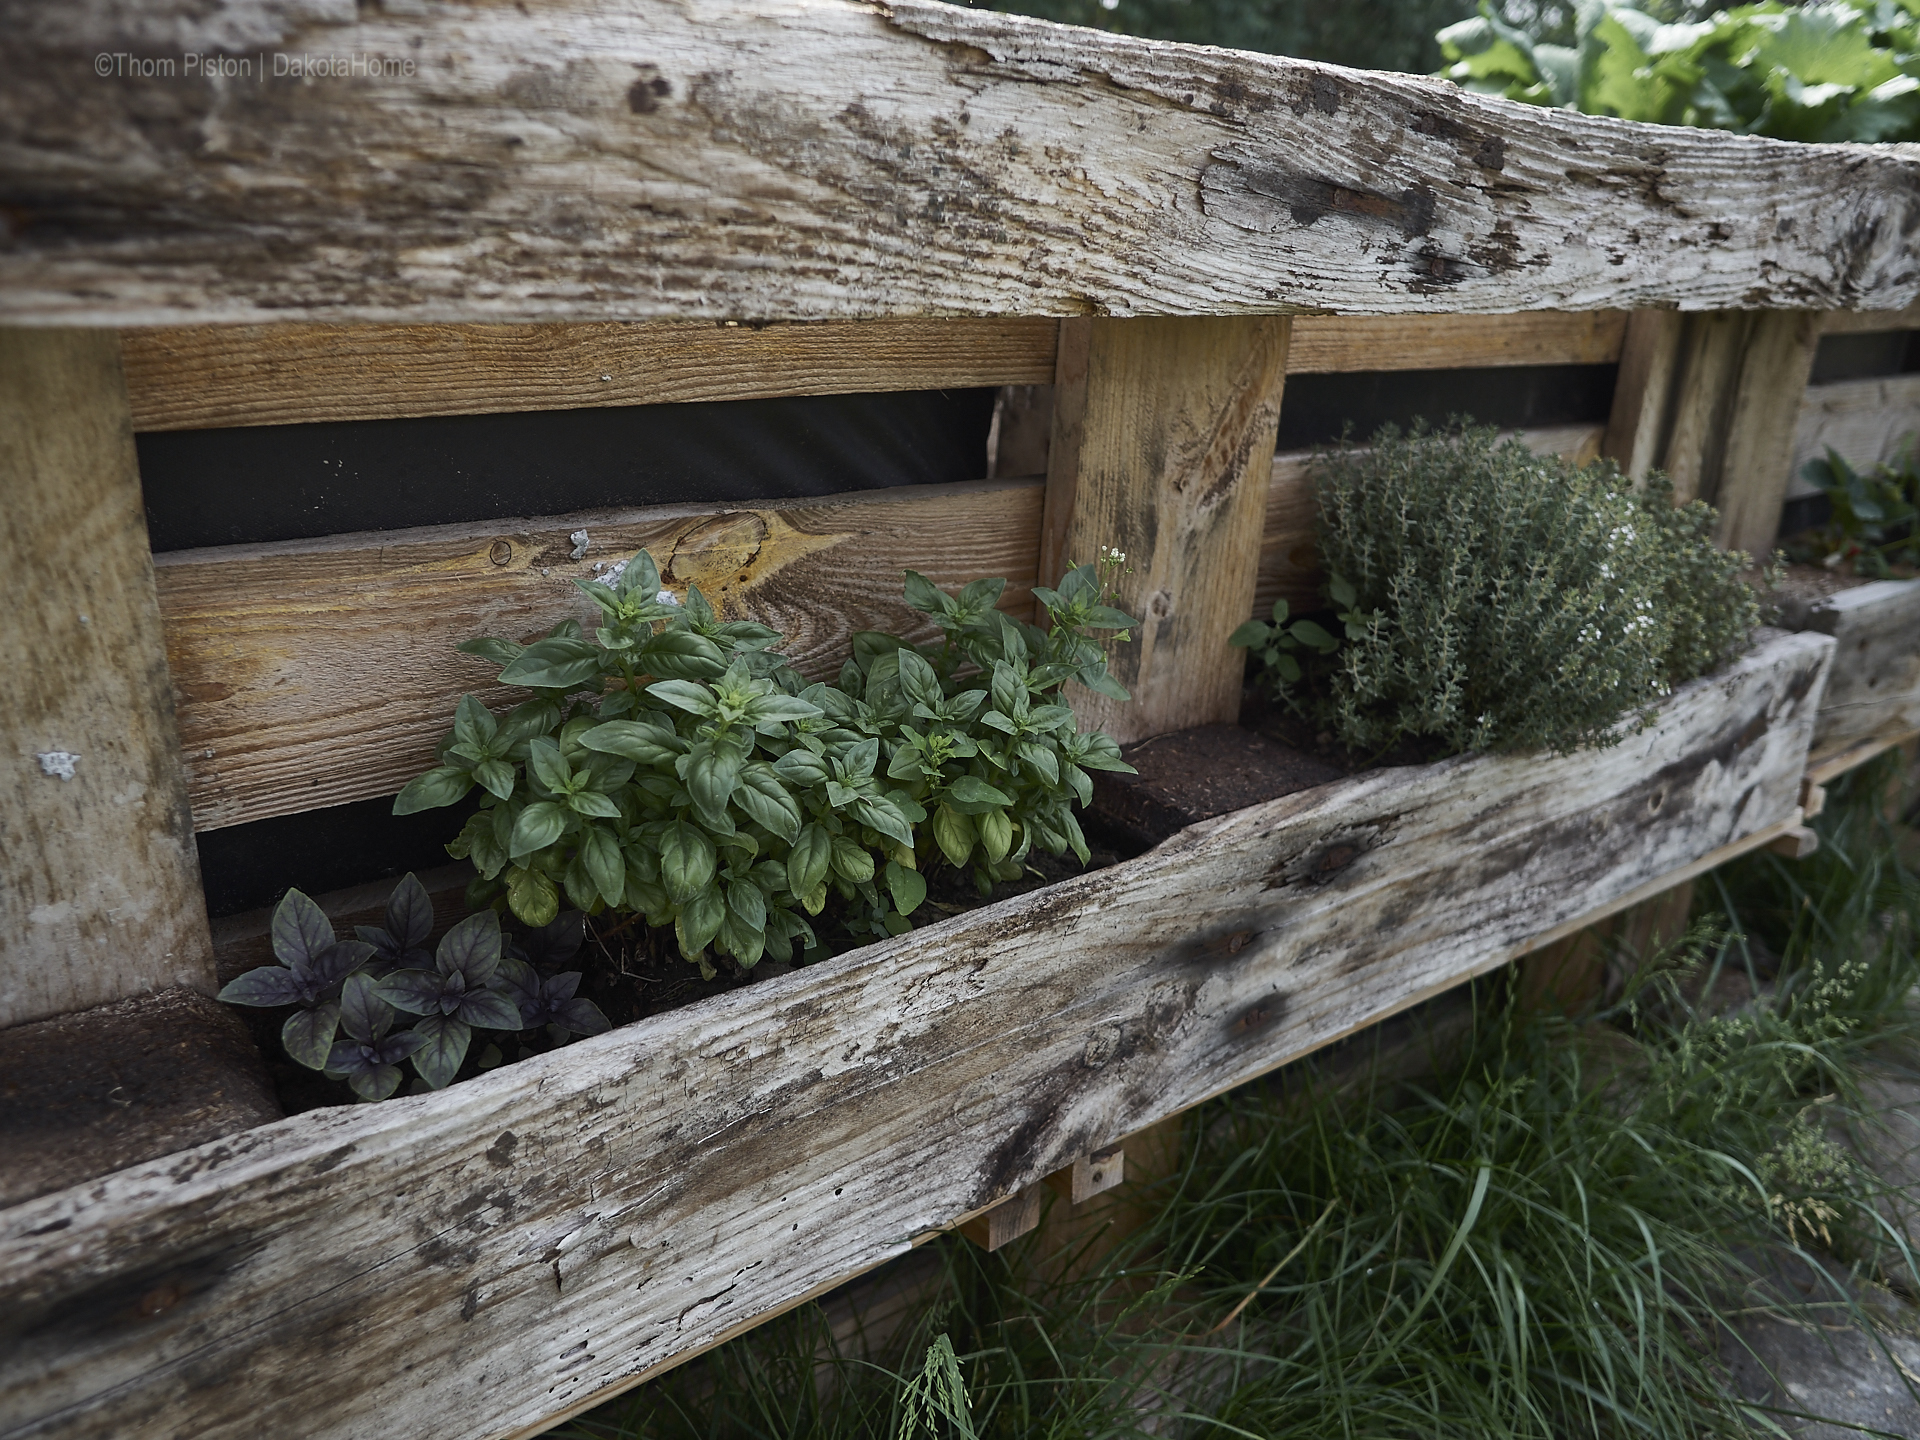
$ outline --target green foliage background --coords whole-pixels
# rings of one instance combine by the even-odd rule
[[[1837,0],[1798,6],[1769,3],[1739,6],[1700,20],[1671,23],[1651,6],[1582,4],[1569,43],[1511,23],[1483,0],[1480,15],[1444,29],[1438,37],[1449,63],[1442,73],[1477,92],[1634,120],[1707,127],[1800,141],[1879,142],[1920,139],[1920,0]]]

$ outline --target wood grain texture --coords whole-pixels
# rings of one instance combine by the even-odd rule
[[[949,387],[1051,385],[1055,369],[1056,321],[1029,318],[952,319],[778,324],[665,321],[518,325],[266,325],[122,330],[121,342],[136,432]],[[1608,363],[1618,358],[1626,318],[1618,311],[1584,314],[1425,316],[1385,319],[1312,316],[1297,319],[1287,363],[1292,374],[1441,368]],[[1002,467],[999,474],[1039,473]]]
[[[1822,321],[1822,333],[1852,333],[1875,332],[1900,329],[1920,329],[1920,303],[1899,310],[1835,311],[1824,313]]]
[[[1811,311],[1776,311],[1750,315],[1738,376],[1728,414],[1719,471],[1709,498],[1720,513],[1716,543],[1763,558],[1773,549],[1789,484],[1796,422],[1814,362],[1820,333],[1820,317]]]
[[[1270,618],[1272,603],[1284,597],[1296,614],[1325,607],[1315,539],[1316,509],[1311,473],[1312,451],[1295,451],[1275,455],[1268,488],[1252,614],[1257,618]],[[1558,455],[1580,466],[1598,458],[1604,428],[1596,425],[1569,425],[1518,431],[1514,434],[1539,453]]]
[[[1577,314],[1547,312],[1504,315],[1419,315],[1371,317],[1301,315],[1295,318],[1287,365],[1289,374],[1394,371],[1613,363],[1620,358],[1629,316],[1615,309]]]
[[[1045,319],[998,318],[748,325],[693,321],[519,325],[279,325],[129,330],[120,333],[136,430],[149,431],[635,405],[674,402],[1046,383],[1053,377],[1056,323]]]
[[[1809,310],[1735,311],[1684,315],[1655,311],[1638,312],[1629,324],[1603,452],[1636,478],[1657,467],[1671,475],[1677,501],[1704,499],[1721,511],[1716,539],[1722,546],[1764,556],[1772,547],[1789,484],[1794,429],[1822,330],[1823,317]]]
[[[1920,728],[1920,581],[1880,581],[1839,591],[1813,604],[1799,623],[1808,631],[1833,636],[1838,646],[1813,737],[1813,766],[1866,745],[1897,740]]]
[[[1428,767],[1379,770],[1195,826],[1146,856],[499,1070],[438,1094],[308,1114],[0,1212],[0,1424],[34,1439],[190,1432],[200,1440],[297,1433],[312,1440],[416,1435],[427,1413],[437,1433],[480,1437],[528,1433],[1020,1192],[1074,1159],[1508,959],[1536,936],[1740,838],[1797,817],[1800,776],[1832,640],[1775,632],[1728,670],[1677,690],[1654,727],[1609,750],[1565,757],[1463,758]],[[367,1366],[366,1355],[403,1353],[406,1366]]]
[[[1857,468],[1866,469],[1882,461],[1891,461],[1920,433],[1920,374],[1809,385],[1795,423],[1789,481],[1796,479],[1806,461],[1823,457],[1830,446]],[[1817,488],[1807,484],[1800,487],[1807,494]]]
[[[1686,318],[1671,310],[1642,310],[1631,313],[1625,330],[1609,420],[1601,444],[1601,453],[1634,479],[1641,479],[1663,460],[1669,410],[1672,402]]]
[[[1067,321],[1062,324],[1039,565],[1049,584],[1075,564],[1096,561],[1103,546],[1122,553],[1126,563],[1111,576],[1116,603],[1138,619],[1129,640],[1109,645],[1109,670],[1132,698],[1121,703],[1074,687],[1073,702],[1083,727],[1104,729],[1122,744],[1179,729],[1237,720],[1245,657],[1225,641],[1249,611],[1255,587],[1288,349],[1289,320],[1281,316]]]
[[[1650,307],[1898,310],[1920,297],[1912,239],[1920,203],[1920,152],[1911,147],[1817,146],[1605,119],[1476,96],[1438,79],[1360,72],[1280,57],[1161,43],[917,0],[554,0],[536,8],[427,0],[400,10],[290,0],[5,2],[0,60],[0,204],[13,232],[0,265],[0,314],[12,323],[141,325],[310,320],[445,321],[829,318],[956,314],[1480,313]],[[96,75],[96,55],[355,54],[403,62],[405,73],[315,78]]]
[[[0,713],[0,1028],[176,985],[212,989],[211,949],[188,811],[125,388],[112,336],[85,332],[0,330],[0,640],[0,672],[8,678]]]
[[[487,633],[525,640],[575,612],[588,623],[595,612],[570,580],[647,547],[675,590],[693,583],[728,613],[748,614],[784,632],[798,668],[821,679],[837,670],[857,629],[890,629],[928,639],[933,632],[901,599],[901,571],[915,567],[949,588],[981,576],[1006,576],[1008,609],[1028,613],[1036,569],[1042,486],[1030,481],[915,487],[743,509],[685,505],[168,553],[158,561],[157,575],[196,827],[202,830],[388,794],[426,767],[461,694],[470,691],[496,707],[513,698],[483,662],[453,651],[458,642]],[[569,535],[585,527],[593,542],[585,559],[571,561]]]

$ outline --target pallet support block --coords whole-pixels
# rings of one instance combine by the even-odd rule
[[[125,385],[112,332],[0,330],[0,647],[9,692],[0,716],[0,1026],[20,1024],[174,986],[213,991],[212,954],[179,750]]]

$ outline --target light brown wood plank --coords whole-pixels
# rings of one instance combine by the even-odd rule
[[[1728,411],[1720,470],[1709,498],[1720,513],[1716,543],[1764,559],[1773,549],[1790,480],[1795,426],[1817,351],[1820,317],[1811,311],[1770,311],[1750,316],[1737,382]]]
[[[18,219],[0,261],[0,314],[11,323],[105,325],[689,319],[847,319],[889,315],[1428,314],[1655,307],[1898,310],[1920,298],[1909,238],[1919,156],[1904,147],[1822,146],[1607,119],[1482,97],[1435,78],[1332,70],[1285,57],[1161,43],[933,2],[587,0],[439,8],[318,5],[299,0],[156,0],[134,7],[115,0],[7,0],[0,65],[1,210]],[[353,54],[406,60],[406,74],[234,82],[95,74],[95,55]]]
[[[1310,469],[1313,451],[1282,452],[1275,457],[1268,489],[1252,615],[1267,619],[1275,600],[1285,598],[1296,614],[1321,608],[1325,604],[1314,541],[1316,511]],[[1573,425],[1514,432],[1539,453],[1559,455],[1578,465],[1597,459],[1604,428],[1594,425]]]
[[[8,678],[0,711],[0,1028],[178,985],[212,990],[211,950],[180,760],[126,393],[114,340],[101,332],[0,330],[0,672]]]
[[[1238,716],[1245,656],[1225,641],[1248,611],[1255,584],[1288,348],[1289,322],[1284,318],[1074,320],[1062,324],[1039,571],[1051,584],[1072,565],[1097,561],[1102,546],[1126,556],[1111,580],[1118,604],[1138,620],[1125,643],[1115,638],[1108,648],[1110,672],[1132,695],[1125,703],[1074,688],[1073,703],[1084,727],[1104,729],[1122,744],[1194,725],[1234,722]]]
[[[392,793],[426,767],[463,691],[500,706],[512,698],[484,663],[452,650],[457,642],[486,633],[526,639],[571,614],[598,614],[569,581],[645,546],[677,589],[696,582],[715,604],[782,629],[799,669],[821,678],[837,671],[855,630],[885,628],[926,638],[934,632],[901,600],[901,571],[915,567],[949,588],[981,576],[1005,576],[1007,609],[1029,614],[1037,560],[1042,486],[1036,480],[903,488],[745,509],[683,505],[496,524],[453,526],[166,554],[156,571],[196,827],[202,830]],[[569,535],[585,527],[593,542],[584,560],[571,561]]]
[[[249,325],[132,329],[120,334],[137,432],[950,387],[1051,384],[1058,322],[1031,318],[938,318],[755,325],[678,321],[508,325]],[[1602,313],[1374,318],[1298,317],[1287,362],[1292,373],[1417,370],[1438,368],[1607,363],[1619,358],[1625,315]]]
[[[1056,323],[1048,319],[956,319],[751,325],[695,321],[521,325],[267,325],[121,331],[136,430],[149,431],[724,400],[780,396],[1047,383],[1053,376]]]
[[[1797,814],[1803,762],[1832,640],[1774,632],[1755,653],[1672,696],[1654,727],[1613,749],[1562,757],[1462,758],[1434,766],[1376,771],[1194,826],[1146,856],[420,1097],[308,1114],[0,1213],[0,1414],[36,1439],[190,1432],[201,1440],[297,1433],[311,1440],[399,1437],[512,1435],[664,1369],[710,1343],[1016,1193],[1078,1157],[1503,962],[1541,935]],[[404,1366],[368,1366],[367,1355],[401,1353]]]
[[[1620,357],[1628,317],[1623,311],[1607,310],[1584,313],[1537,312],[1508,315],[1416,315],[1389,317],[1336,317],[1303,315],[1295,318],[1287,369],[1292,374],[1615,363]]]
[[[1893,460],[1920,433],[1920,375],[1902,375],[1808,386],[1793,435],[1790,481],[1797,479],[1806,461],[1823,457],[1830,446],[1857,468],[1867,469],[1880,462]],[[1801,485],[1802,493],[1811,493],[1812,486]]]
[[[1822,318],[1822,332],[1826,334],[1876,332],[1903,329],[1920,329],[1920,303],[1895,310],[1834,310],[1826,312]]]

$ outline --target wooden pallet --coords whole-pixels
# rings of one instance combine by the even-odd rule
[[[533,1429],[699,1351],[1013,1196],[1083,1155],[1509,959],[1558,927],[1636,897],[1690,866],[1765,842],[1798,822],[1801,773],[1833,641],[1777,632],[1728,671],[1677,691],[1652,729],[1612,749],[1555,759],[1469,758],[1365,774],[1194,826],[1141,858],[675,1011],[432,1095],[300,1116],[0,1212],[0,1412],[23,1435],[399,1436],[432,1417],[437,1434],[506,1435]],[[405,1366],[367,1365],[367,1356],[402,1353]]]

